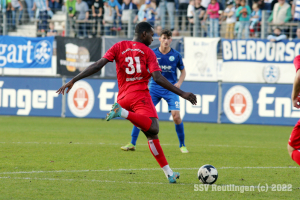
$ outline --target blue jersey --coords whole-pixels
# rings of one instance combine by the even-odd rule
[[[175,84],[177,81],[177,67],[179,70],[183,70],[185,68],[184,67],[181,54],[177,51],[172,48],[171,49],[167,54],[162,54],[159,50],[159,48],[157,48],[153,49],[159,63],[160,68],[162,69],[162,75],[173,84]],[[156,91],[161,90],[165,91],[166,89],[162,87],[155,82],[152,77],[151,77],[149,90],[150,89]]]

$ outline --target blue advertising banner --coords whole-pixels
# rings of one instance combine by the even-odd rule
[[[232,40],[222,39],[223,49],[223,66],[224,68],[222,80],[225,82],[237,82],[260,83],[294,83],[292,78],[295,74],[295,69],[293,65],[294,57],[300,54],[300,40],[284,40],[277,42],[272,42],[268,40],[255,39],[247,40]]]
[[[116,101],[118,93],[118,89],[117,80],[97,79],[85,79],[75,83],[72,89],[67,95],[66,112],[66,117],[76,117],[99,118],[105,118],[106,114],[110,111],[112,106]],[[197,95],[198,104],[194,106],[189,102],[183,99],[180,99],[180,108],[181,116],[184,121],[199,122],[217,122],[218,114],[218,83],[192,82],[184,82],[181,87],[183,90],[191,92]],[[171,115],[169,112],[167,103],[163,101],[156,106],[160,120],[172,120]]]
[[[221,117],[221,123],[254,124],[281,125],[293,125],[299,120],[300,116],[300,109],[293,108],[291,99],[292,85],[290,84],[244,84],[222,83],[222,95],[223,103],[222,107],[223,111]]]
[[[271,42],[270,40],[262,39],[237,40],[236,40],[222,39],[223,47],[223,62],[239,61],[273,63],[292,63],[295,56],[300,55],[300,40],[282,40],[278,42]]]
[[[209,122],[216,123],[218,118],[218,82],[191,82],[185,81],[180,88],[184,91],[190,92],[194,93],[197,97],[197,105],[193,105],[188,101],[180,97],[180,113],[181,117],[184,121],[195,122]],[[168,108],[167,102],[163,100],[156,107],[158,113],[159,119],[165,121],[172,120],[171,114],[169,113]]]
[[[38,37],[36,38],[26,37],[1,36],[0,37],[0,68],[51,68],[51,65],[53,46],[54,37]]]
[[[61,87],[63,81],[59,78],[40,78],[18,77],[0,77],[0,115],[12,115],[35,116],[61,116],[62,102],[62,97],[57,94],[56,90]]]

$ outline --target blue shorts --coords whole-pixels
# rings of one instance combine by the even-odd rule
[[[154,106],[155,106],[160,102],[162,98],[165,99],[168,104],[169,112],[171,112],[173,110],[179,111],[180,109],[180,105],[179,96],[176,94],[170,91],[166,90],[162,92],[156,92],[153,90],[152,92],[150,89],[150,93]]]

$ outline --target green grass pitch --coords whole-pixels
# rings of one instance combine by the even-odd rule
[[[186,145],[190,153],[182,154],[179,149],[177,136],[173,122],[160,122],[160,130],[159,137],[165,154],[171,168],[181,174],[177,184],[169,184],[163,172],[149,150],[145,136],[141,133],[137,143],[137,150],[133,152],[125,152],[120,150],[121,146],[129,142],[132,125],[126,120],[113,120],[109,122],[98,119],[23,117],[0,116],[0,199],[162,199],[299,199],[300,185],[300,168],[288,155],[286,148],[289,136],[293,127],[281,126],[233,125],[225,124],[185,123]],[[219,186],[233,185],[240,186],[254,186],[254,191],[213,191],[212,185],[208,187],[208,191],[195,191],[195,188],[199,189],[200,182],[197,178],[197,171],[204,163],[213,165],[218,169],[219,177],[216,183]],[[268,191],[264,192],[258,190],[260,185],[267,186]],[[288,191],[281,191],[284,184],[289,185]]]

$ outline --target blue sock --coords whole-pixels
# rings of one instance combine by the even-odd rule
[[[175,123],[175,127],[179,141],[179,147],[185,146],[184,142],[185,136],[184,132],[184,128],[183,121],[182,123],[178,125],[176,124]]]
[[[138,129],[135,125],[132,130],[131,136],[132,136],[131,144],[132,143],[134,145],[136,145],[136,142],[139,135],[140,129]]]

